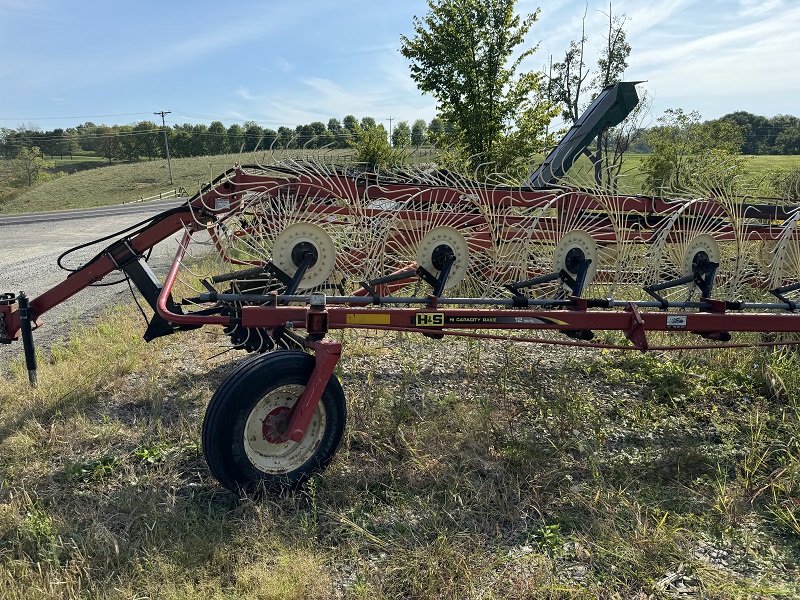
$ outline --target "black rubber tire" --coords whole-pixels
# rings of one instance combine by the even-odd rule
[[[335,374],[329,379],[308,429],[301,443],[270,444],[263,435],[256,441],[253,427],[258,427],[260,411],[268,410],[270,401],[281,403],[280,396],[296,398],[309,380],[315,364],[314,356],[298,351],[281,350],[256,356],[237,367],[215,392],[207,408],[202,430],[202,442],[205,458],[214,477],[224,486],[235,493],[256,493],[262,489],[273,491],[299,486],[313,474],[325,468],[333,457],[342,440],[346,418],[346,404],[343,390]],[[301,450],[298,463],[278,468],[266,464],[272,459],[259,453],[258,448],[279,452],[284,448]],[[250,426],[251,438],[247,439],[248,422]]]

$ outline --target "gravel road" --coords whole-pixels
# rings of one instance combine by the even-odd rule
[[[57,257],[69,248],[106,236],[181,203],[175,200],[133,204],[99,209],[20,215],[0,216],[0,293],[24,291],[32,299],[63,281],[68,274],[57,266]],[[56,340],[66,335],[75,323],[91,323],[104,308],[113,303],[127,300],[131,295],[127,284],[86,289],[39,317],[44,325],[33,334],[38,348],[47,348]],[[149,261],[152,268],[162,279],[173,259],[177,244],[177,234],[155,247]],[[77,267],[95,255],[114,240],[81,250],[65,259],[66,266]],[[22,354],[21,343],[0,344],[0,370],[4,370],[12,358]],[[119,272],[106,277],[111,281],[119,279]]]

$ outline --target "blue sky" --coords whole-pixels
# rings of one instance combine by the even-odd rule
[[[370,116],[384,122],[435,117],[435,101],[419,93],[399,52],[400,34],[412,35],[412,17],[428,12],[425,0],[369,0],[221,1],[0,0],[0,127],[14,128],[30,121],[46,130],[90,121],[112,125],[159,119],[152,112],[171,109],[167,123],[256,122],[266,127],[290,126],[347,115]],[[714,118],[739,109],[763,115],[800,114],[800,0],[614,0],[614,14],[627,14],[628,39],[633,49],[626,74],[627,80],[643,80],[653,100],[653,119],[669,107],[699,111],[704,118]],[[572,39],[577,38],[585,11],[590,63],[603,38],[608,1],[589,0],[519,0],[519,11],[530,12],[541,6],[540,17],[528,36],[528,44],[540,44],[527,66],[544,69],[551,55],[558,61]]]

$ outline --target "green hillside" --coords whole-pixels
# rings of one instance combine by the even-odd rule
[[[166,160],[116,164],[78,171],[41,184],[12,200],[0,204],[0,214],[44,211],[112,205],[149,198],[170,190],[183,188],[190,196],[196,192],[202,183],[208,182],[236,163],[267,163],[276,159],[272,154],[255,153],[242,155],[224,155],[173,159],[171,163],[174,183],[170,184]],[[748,173],[756,185],[768,180],[770,173],[800,168],[800,155],[748,156]],[[640,191],[642,178],[638,168],[646,154],[629,154],[626,159],[621,191],[635,193]],[[583,156],[572,170],[575,177],[590,180],[588,161]],[[767,195],[770,190],[761,185],[758,194]],[[349,153],[343,152],[342,159]]]

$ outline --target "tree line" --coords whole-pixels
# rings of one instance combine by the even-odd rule
[[[341,121],[333,117],[326,123],[318,121],[293,128],[282,126],[276,130],[262,127],[254,121],[226,126],[220,121],[214,121],[210,124],[178,124],[166,128],[170,154],[175,157],[189,157],[254,151],[273,148],[296,149],[347,149],[357,143],[367,131],[376,130],[388,140],[389,135],[384,126],[372,117],[357,118],[348,114]],[[73,128],[44,131],[34,124],[22,125],[16,129],[0,128],[0,156],[7,159],[16,159],[24,148],[38,148],[43,156],[66,158],[84,155],[96,155],[111,160],[132,161],[165,157],[164,128],[151,121],[141,121],[131,125],[99,125],[89,122]],[[450,129],[439,116],[428,122],[419,118],[409,125],[408,121],[400,121],[391,130],[392,145],[397,148],[418,147],[435,142]]]
[[[349,149],[362,138],[367,130],[374,129],[396,148],[419,147],[437,143],[451,131],[452,127],[439,116],[431,120],[399,121],[392,129],[391,134],[371,116],[360,119],[348,114],[342,121],[332,117],[326,124],[319,121],[291,128],[282,126],[275,130],[263,127],[252,121],[226,127],[218,120],[209,124],[177,124],[166,128],[170,152],[173,157],[187,157],[256,151],[273,148]],[[90,122],[66,129],[43,130],[34,124],[22,125],[16,129],[0,128],[0,156],[6,159],[16,159],[23,148],[38,148],[43,157],[62,158],[89,155],[101,156],[109,160],[132,161],[165,157],[164,128],[150,121],[141,121],[131,125],[96,125]],[[800,118],[790,115],[777,115],[770,118],[739,110],[717,119],[701,121],[697,113],[689,113],[696,132],[700,126],[725,137],[716,139],[735,152],[750,155],[800,155]],[[638,132],[627,151],[648,154],[654,151],[653,140],[661,138],[670,130],[687,123],[669,123],[662,116],[654,126]],[[680,109],[667,111],[667,117]]]

